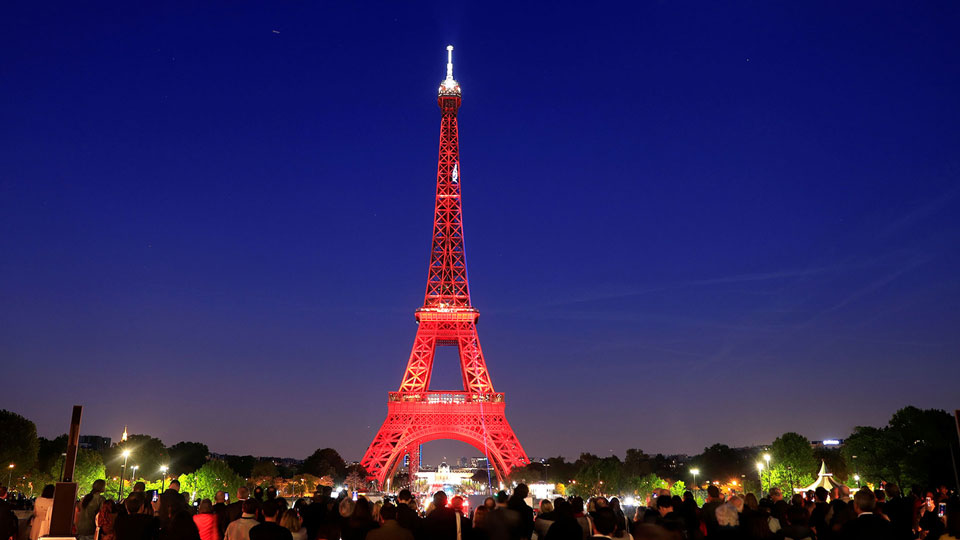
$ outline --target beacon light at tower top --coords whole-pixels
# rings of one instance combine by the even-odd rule
[[[460,87],[456,80],[453,77],[453,67],[452,52],[454,48],[451,44],[446,47],[448,54],[448,61],[446,67],[446,79],[442,82],[438,91],[440,95],[460,95],[461,93]]]

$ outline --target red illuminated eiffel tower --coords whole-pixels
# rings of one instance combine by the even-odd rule
[[[399,465],[404,455],[409,455],[410,478],[414,479],[419,460],[419,446],[424,442],[440,439],[453,439],[468,443],[484,453],[501,482],[513,467],[523,466],[530,462],[505,417],[504,394],[495,392],[482,353],[476,328],[479,312],[471,305],[465,256],[462,220],[457,113],[461,103],[461,89],[453,77],[452,46],[448,46],[447,76],[439,88],[438,103],[442,112],[433,238],[424,303],[416,312],[418,328],[406,371],[398,391],[388,393],[388,415],[360,462],[382,488]],[[447,391],[429,391],[435,351],[438,346],[458,347],[463,389]]]

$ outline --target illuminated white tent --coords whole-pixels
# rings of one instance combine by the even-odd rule
[[[819,487],[822,487],[829,492],[835,487],[840,489],[843,485],[834,480],[832,473],[828,472],[824,461],[822,461],[820,470],[818,473],[818,477],[814,483],[801,489],[795,490],[798,492],[805,492],[809,490],[815,490]]]

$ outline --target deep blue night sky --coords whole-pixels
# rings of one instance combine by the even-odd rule
[[[960,5],[950,2],[689,2],[444,4],[347,2],[146,4],[89,8],[46,2],[7,3],[0,13],[0,404],[34,420],[43,436],[65,432],[72,403],[86,405],[83,432],[117,437],[123,426],[173,442],[200,439],[215,451],[301,457],[329,445],[358,460],[386,413],[386,393],[398,387],[415,331],[413,312],[424,297],[440,121],[435,91],[444,74],[445,44],[455,44],[455,74],[465,93],[460,119],[466,239],[473,301],[481,311],[480,336],[496,388],[507,393],[507,415],[530,456],[643,450],[696,453],[711,443],[760,444],[790,429],[814,439],[847,435],[854,425],[881,425],[904,404],[951,409],[958,405],[960,372]],[[425,448],[427,461],[476,451],[435,442]],[[457,382],[452,356],[444,355],[434,380]]]

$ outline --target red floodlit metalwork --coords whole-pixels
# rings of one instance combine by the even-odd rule
[[[447,79],[440,84],[438,103],[442,113],[432,245],[424,304],[416,312],[418,327],[409,361],[398,392],[388,393],[388,416],[360,462],[381,488],[401,463],[404,455],[409,455],[409,473],[412,481],[416,472],[420,444],[431,440],[452,439],[471,444],[487,457],[499,480],[503,480],[512,468],[526,465],[529,460],[505,417],[504,394],[495,392],[485,363],[476,328],[479,312],[471,305],[465,255],[462,219],[457,115],[461,102],[461,89],[452,76],[452,47],[448,47]],[[429,389],[435,351],[437,346],[456,346],[459,352],[463,390],[433,391]]]

